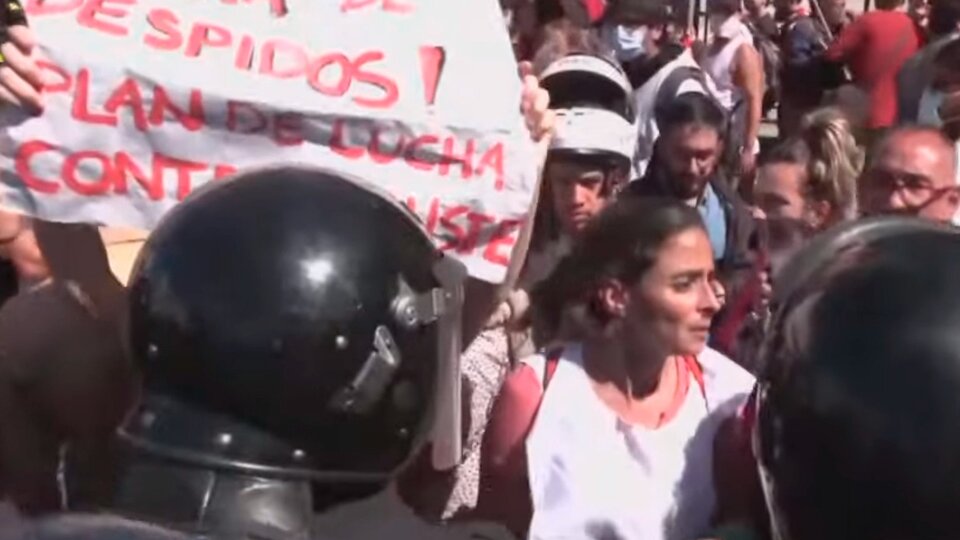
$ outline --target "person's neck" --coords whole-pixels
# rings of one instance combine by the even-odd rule
[[[675,357],[652,351],[630,351],[621,344],[609,341],[598,341],[584,344],[584,364],[596,395],[624,424],[641,426],[652,429],[660,427],[674,402],[680,375]]]
[[[583,350],[585,368],[592,379],[599,383],[608,383],[614,386],[629,400],[642,401],[656,393],[671,355],[657,348],[643,345],[637,340],[632,340],[628,343],[621,337],[603,336],[585,340]]]

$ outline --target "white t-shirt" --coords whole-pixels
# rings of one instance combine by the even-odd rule
[[[755,382],[752,376],[718,352],[707,349],[697,358],[703,372],[702,387],[692,374],[686,398],[676,416],[665,425],[655,430],[626,425],[598,399],[583,368],[581,346],[567,346],[551,379],[526,444],[529,477],[534,510],[529,539],[616,538],[622,540],[693,540],[707,534],[715,507],[713,480],[713,442],[721,422],[735,413],[745,401]],[[535,372],[542,371],[543,356],[529,360]]]
[[[752,38],[747,30],[746,34],[738,33],[727,42],[716,54],[708,55],[704,61],[704,70],[710,75],[712,84],[711,92],[718,101],[728,112],[732,112],[737,105],[743,98],[742,92],[736,85],[733,79],[733,67],[737,52],[745,44],[752,44]]]

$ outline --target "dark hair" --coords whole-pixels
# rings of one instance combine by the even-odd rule
[[[954,68],[960,59],[960,39],[953,39],[938,51],[934,59],[934,64],[948,68]]]
[[[571,253],[560,262],[550,277],[534,290],[533,299],[538,314],[549,331],[557,331],[565,308],[578,304],[585,306],[600,322],[606,322],[607,316],[596,305],[593,295],[599,285],[611,279],[627,284],[635,283],[655,264],[661,247],[671,237],[688,229],[704,227],[698,212],[682,202],[664,198],[629,198],[617,199],[590,222],[575,243]]]
[[[567,19],[559,19],[544,26],[542,30],[541,39],[532,59],[534,73],[540,74],[555,61],[573,54],[583,54],[596,56],[604,58],[604,50],[598,37],[590,29],[580,28]],[[551,104],[556,108],[555,103]]]
[[[958,25],[960,25],[960,0],[935,0],[932,2],[928,21],[928,28],[931,34],[935,36],[945,36],[957,31]]]
[[[811,158],[811,154],[809,148],[802,139],[794,137],[781,142],[768,152],[760,156],[759,165],[763,166],[779,164],[785,164],[806,166],[809,162]]]
[[[535,11],[537,22],[542,25],[564,18],[564,11],[561,3],[557,0],[534,0]]]
[[[708,0],[707,5],[707,13],[719,13],[731,15],[739,13],[742,7],[742,0]]]
[[[608,6],[605,19],[609,22],[624,24],[634,24],[638,23],[653,24],[665,24],[671,20],[671,11],[665,0],[612,0]]]
[[[882,10],[893,10],[904,4],[904,0],[876,0],[875,4],[877,9]]]
[[[727,119],[723,110],[713,99],[701,93],[689,92],[680,95],[655,112],[656,120],[662,136],[672,129],[692,124],[708,127],[717,131],[721,138],[724,136]]]
[[[859,223],[833,239],[851,245],[846,252],[820,246],[799,255],[822,259],[820,268],[800,281],[806,285],[774,318],[764,354],[769,361],[760,378],[763,391],[758,415],[759,459],[775,486],[771,505],[787,536],[794,539],[947,538],[953,533],[958,502],[960,432],[958,428],[960,345],[954,332],[960,316],[954,297],[960,293],[954,271],[960,260],[960,236],[948,228],[910,232],[922,225],[893,222],[887,237],[857,239]],[[897,399],[889,400],[891,383],[899,390]],[[818,474],[832,467],[840,474]]]

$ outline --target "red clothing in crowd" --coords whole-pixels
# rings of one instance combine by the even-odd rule
[[[882,128],[892,126],[897,116],[897,104],[896,76],[903,64],[919,50],[921,40],[913,21],[905,14],[900,12],[877,10],[863,15],[845,27],[841,34],[825,53],[828,60],[846,62],[852,72],[855,83],[869,95],[871,101],[868,128]]]

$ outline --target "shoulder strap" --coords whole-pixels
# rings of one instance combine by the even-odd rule
[[[562,348],[559,347],[547,352],[545,359],[545,366],[542,383],[542,387],[545,392],[558,367],[561,356],[563,352]]]
[[[706,392],[703,369],[700,363],[695,356],[686,356],[684,359],[687,365],[688,370],[689,370],[698,386],[703,397],[706,401]]]

